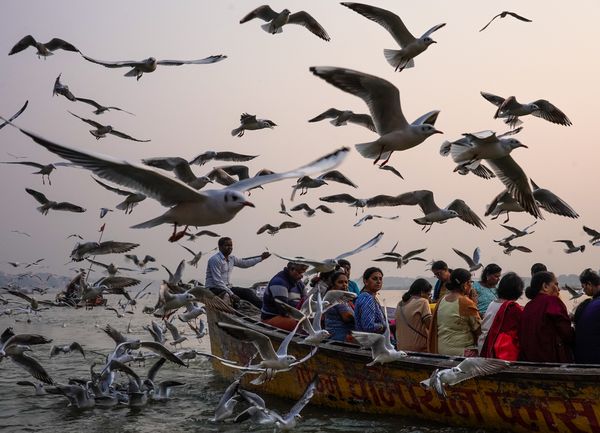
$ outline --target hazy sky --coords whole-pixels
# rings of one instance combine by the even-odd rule
[[[374,208],[366,212],[401,217],[396,221],[374,220],[354,229],[355,209],[333,204],[335,214],[307,218],[299,212],[294,217],[303,227],[273,236],[254,234],[265,223],[278,224],[285,219],[277,213],[282,196],[288,205],[293,181],[284,181],[253,192],[250,198],[257,207],[244,209],[229,223],[208,228],[234,239],[234,255],[251,256],[266,249],[286,255],[328,258],[355,247],[381,231],[386,234],[378,246],[352,258],[354,277],[398,240],[400,253],[427,246],[426,259],[445,259],[453,268],[464,265],[450,248],[470,252],[479,245],[484,263],[497,262],[504,269],[526,274],[534,261],[542,261],[557,273],[577,273],[587,266],[598,269],[600,249],[591,246],[582,254],[565,255],[554,239],[571,239],[578,243],[588,242],[581,225],[599,228],[597,124],[600,63],[597,46],[600,3],[584,0],[569,8],[561,1],[503,1],[501,6],[481,1],[369,2],[397,13],[416,37],[437,23],[448,23],[432,36],[438,43],[416,58],[416,67],[397,74],[383,58],[383,48],[397,48],[393,39],[382,27],[332,0],[270,2],[274,9],[306,10],[322,24],[332,38],[327,43],[300,26],[286,26],[281,34],[267,35],[256,20],[240,25],[238,20],[261,3],[246,1],[23,1],[3,3],[0,29],[0,113],[8,117],[29,99],[29,108],[16,123],[60,143],[133,161],[152,156],[181,156],[188,159],[210,149],[261,155],[249,163],[251,174],[260,169],[289,170],[335,149],[377,139],[374,133],[355,125],[336,128],[326,122],[310,124],[306,121],[330,107],[368,113],[363,100],[339,90],[309,73],[309,66],[345,66],[387,79],[399,88],[404,115],[410,121],[433,109],[441,110],[436,127],[444,131],[411,150],[394,154],[389,162],[404,175],[405,181],[378,169],[354,150],[339,169],[359,185],[359,190],[333,183],[294,200],[315,206],[321,196],[345,192],[364,198],[381,193],[394,195],[418,189],[431,189],[441,208],[457,197],[465,200],[482,218],[487,204],[504,188],[497,179],[485,180],[453,173],[453,161],[438,154],[443,139],[458,139],[462,133],[489,129],[502,132],[508,128],[493,116],[495,108],[478,94],[481,90],[526,102],[546,98],[566,113],[574,124],[566,128],[529,116],[518,139],[530,147],[514,151],[513,157],[536,183],[555,192],[577,210],[581,218],[573,220],[543,212],[546,219],[536,225],[534,234],[515,243],[529,246],[535,253],[505,255],[493,241],[509,233],[487,217],[485,232],[456,219],[425,233],[411,220],[423,215],[418,207]],[[75,242],[65,237],[78,232],[87,240],[97,240],[100,224],[107,223],[104,239],[138,242],[137,255],[151,254],[171,269],[188,254],[181,246],[167,242],[171,226],[134,230],[128,227],[166,211],[151,198],[140,204],[130,216],[116,210],[100,221],[98,208],[115,206],[121,198],[97,186],[86,169],[60,168],[52,174],[52,186],[44,185],[31,167],[1,165],[0,189],[4,204],[0,209],[0,270],[11,270],[6,261],[31,261],[45,256],[49,271],[68,275],[66,261]],[[222,53],[229,58],[217,64],[163,67],[139,80],[122,76],[128,69],[110,69],[88,62],[76,53],[58,51],[46,60],[38,59],[33,48],[9,57],[10,48],[28,33],[44,43],[56,36],[71,42],[88,56],[102,60],[195,59]],[[0,131],[0,160],[11,161],[10,152],[44,164],[61,160],[8,126]],[[54,81],[58,73],[76,96],[89,98],[133,112],[136,116],[114,111],[95,117],[90,106],[51,95]],[[84,215],[52,211],[46,217],[36,211],[37,204],[23,188],[35,188],[56,201],[70,201],[89,209]],[[111,136],[98,141],[88,132],[90,127],[67,113],[67,109],[140,138],[151,138],[150,143],[138,143]],[[273,120],[278,126],[273,130],[250,131],[242,138],[230,136],[243,111]],[[268,279],[285,264],[274,256],[256,267],[234,272],[234,282]],[[423,264],[412,262],[398,272],[393,264],[382,264],[385,275],[426,275]],[[534,21],[528,24],[509,18],[497,20],[483,33],[477,31],[500,10],[512,10]],[[195,250],[209,251],[217,241],[206,237],[185,244]],[[528,214],[513,214],[509,224],[521,228],[534,221]],[[197,270],[188,267],[184,277],[204,279],[206,259]],[[198,176],[226,162],[193,167]],[[97,259],[123,264],[119,256],[105,256]],[[10,231],[27,231],[31,239]]]

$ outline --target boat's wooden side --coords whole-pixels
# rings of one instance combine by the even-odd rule
[[[316,373],[319,377],[318,390],[310,403],[357,412],[409,416],[456,426],[481,427],[519,432],[600,432],[600,367],[562,366],[543,364],[518,363],[499,374],[467,381],[447,389],[448,399],[442,399],[433,391],[423,389],[419,383],[430,375],[435,368],[446,368],[456,365],[460,359],[424,354],[412,354],[404,360],[384,365],[369,367],[370,353],[355,346],[341,343],[325,343],[311,359],[287,372],[278,373],[273,380],[256,387],[250,384],[251,377],[245,379],[245,386],[270,394],[297,400]],[[251,319],[243,318],[209,309],[208,322],[212,353],[245,365],[255,353],[254,345],[236,339],[215,325],[217,321],[234,321],[266,333],[276,345],[283,339],[285,333]],[[295,338],[288,351],[298,358],[307,354],[311,348],[297,343]],[[215,369],[226,378],[233,378],[238,372],[215,361]]]

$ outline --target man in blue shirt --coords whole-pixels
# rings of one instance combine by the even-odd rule
[[[296,327],[297,320],[289,316],[286,310],[275,301],[278,300],[295,308],[299,308],[301,303],[306,295],[305,287],[302,278],[308,266],[304,264],[292,262],[288,262],[287,266],[270,280],[263,296],[263,303],[261,311],[261,320],[266,323],[279,328],[291,331]]]
[[[241,298],[253,304],[258,308],[262,308],[262,301],[257,296],[252,289],[235,287],[229,282],[233,267],[246,268],[253,266],[269,257],[270,253],[264,252],[259,256],[241,259],[231,255],[233,248],[233,243],[231,238],[227,237],[221,237],[218,242],[219,252],[212,256],[208,261],[207,265],[205,286],[218,296],[228,294],[233,302],[236,303]]]
[[[594,271],[588,268],[581,273],[579,277],[581,285],[586,295],[592,297],[578,306],[574,316],[575,328],[575,343],[574,354],[576,363],[591,364],[600,364],[600,320],[597,319],[600,317],[600,276]]]

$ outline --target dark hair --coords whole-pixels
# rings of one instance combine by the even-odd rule
[[[402,301],[407,302],[411,296],[420,296],[424,292],[428,292],[432,290],[432,286],[426,279],[422,278],[417,278],[411,285],[409,289],[402,297]]]
[[[432,263],[431,268],[432,271],[441,270],[448,270],[448,266],[447,263],[441,260],[437,260]]]
[[[494,263],[491,263],[484,267],[484,268],[481,273],[480,280],[480,281],[484,283],[486,282],[489,275],[491,275],[502,272],[502,270],[500,266]]]
[[[511,300],[517,300],[522,296],[524,288],[524,283],[522,279],[514,272],[507,272],[501,279],[498,286],[497,291],[497,296],[502,299]]]
[[[351,263],[347,260],[345,259],[338,259],[337,262],[339,266],[344,267],[346,266],[351,267]]]
[[[530,299],[535,298],[543,288],[543,284],[548,284],[552,282],[556,277],[552,272],[544,271],[534,273],[531,279],[530,286],[526,288],[525,293],[526,297]]]
[[[381,269],[377,267],[368,267],[364,272],[362,277],[363,279],[363,281],[368,279],[370,276],[376,272],[378,272],[382,274],[383,276],[383,273]]]
[[[588,283],[594,285],[592,286],[596,286],[600,285],[600,276],[595,271],[590,268],[586,268],[579,276],[579,280],[581,284],[583,284]]]
[[[464,284],[472,279],[471,274],[469,271],[463,268],[457,268],[452,271],[450,276],[450,280],[446,284],[447,290],[451,291],[455,291],[462,290]]]
[[[229,237],[221,237],[218,241],[218,246],[219,248],[223,246],[224,245],[226,241],[229,241],[233,240]]]
[[[548,271],[547,266],[541,263],[536,263],[532,265],[531,270],[531,276],[539,272]]]
[[[348,275],[343,271],[337,271],[332,274],[327,282],[328,284],[329,289],[333,289],[334,286],[336,282],[342,275],[348,277]]]
[[[335,268],[334,270],[319,273],[319,280],[323,282],[328,286],[329,286],[331,279],[335,272]]]

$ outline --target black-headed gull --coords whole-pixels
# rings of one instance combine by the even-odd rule
[[[253,10],[240,20],[240,25],[255,18],[259,18],[268,23],[260,26],[262,29],[271,34],[281,33],[283,25],[290,24],[294,24],[301,25],[320,38],[326,41],[331,39],[325,30],[311,15],[304,11],[300,11],[292,14],[289,9],[284,9],[280,12],[276,12],[267,5],[263,5]]]
[[[27,35],[13,46],[8,55],[12,55],[20,52],[31,46],[36,48],[38,58],[42,57],[46,58],[48,56],[53,55],[53,51],[60,49],[73,52],[80,52],[77,48],[71,44],[59,38],[54,38],[45,44],[36,41],[31,35]]]

